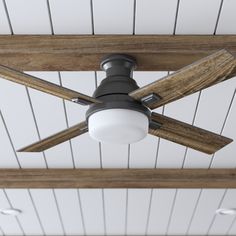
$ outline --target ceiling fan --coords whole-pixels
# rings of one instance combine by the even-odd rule
[[[208,154],[212,154],[226,145],[233,141],[233,140],[208,131],[182,122],[151,111],[151,110],[169,103],[225,80],[231,78],[236,75],[236,61],[233,55],[225,50],[221,50],[210,55],[163,78],[141,88],[138,87],[134,79],[132,79],[132,73],[136,66],[136,60],[130,56],[121,54],[110,55],[103,59],[101,63],[101,68],[106,71],[106,77],[95,91],[92,97],[83,94],[54,84],[29,75],[4,66],[0,66],[0,77],[53,95],[83,105],[90,105],[85,115],[87,120],[67,129],[19,150],[21,152],[40,152],[80,135],[89,132],[90,136],[99,141],[122,143],[131,143],[136,142],[144,138],[148,133]]]

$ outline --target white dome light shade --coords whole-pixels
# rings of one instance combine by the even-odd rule
[[[90,136],[96,140],[103,142],[107,142],[123,144],[128,144],[136,142],[142,139],[147,135],[149,127],[149,122],[148,117],[144,114],[140,112],[132,110],[124,109],[106,109],[108,110],[103,110],[95,113],[90,116],[88,120],[88,127]]]

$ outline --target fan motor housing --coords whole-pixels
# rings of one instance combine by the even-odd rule
[[[101,83],[99,87],[94,91],[93,97],[97,98],[104,103],[91,104],[89,108],[86,113],[86,119],[88,120],[89,116],[90,116],[96,112],[108,109],[125,109],[134,110],[142,113],[146,115],[150,119],[151,113],[149,109],[140,102],[127,95],[131,92],[139,88],[135,80],[131,78],[136,65],[135,59],[127,55],[119,54],[111,55],[104,58],[101,63],[101,67],[106,73],[106,77]]]

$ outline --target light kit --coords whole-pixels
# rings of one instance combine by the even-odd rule
[[[236,215],[236,208],[220,208],[216,210],[216,214],[221,215]]]
[[[4,209],[0,209],[0,213],[3,215],[10,216],[17,216],[22,213],[22,211],[18,209],[14,208],[8,208]]]

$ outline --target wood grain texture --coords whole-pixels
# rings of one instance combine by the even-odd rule
[[[33,36],[13,35],[15,36],[0,36],[0,64],[23,71],[65,71],[100,70],[99,64],[103,56],[112,53],[122,53],[129,54],[137,59],[138,65],[137,70],[150,71],[148,70],[158,71],[175,71],[221,49],[227,49],[236,56],[236,35],[206,36],[190,36],[181,35],[177,36],[149,35],[112,35],[66,36],[49,36],[45,35]]]
[[[234,56],[225,50],[221,50],[190,65],[183,68],[178,71],[163,78],[145,86],[130,93],[129,95],[135,99],[140,100],[144,97],[150,94],[154,93],[158,95],[161,99],[149,105],[150,109],[154,109],[181,98],[194,93],[208,87],[231,78],[236,75],[236,60]]]
[[[78,124],[69,128],[58,133],[48,137],[30,145],[19,150],[17,151],[20,152],[41,152],[52,147],[69,140],[75,137],[83,134],[87,132],[88,131],[87,124],[86,122],[82,122]]]
[[[61,86],[59,86],[55,84],[24,73],[4,66],[0,65],[0,78],[1,78],[32,88],[58,97],[61,98],[71,101],[74,99],[78,98],[82,99],[88,104],[95,103],[99,103],[100,101],[99,100],[89,96],[80,93]]]
[[[236,169],[209,169],[211,170],[203,169],[0,169],[0,187],[3,188],[236,188]]]
[[[162,115],[156,113],[152,113],[151,119],[161,124],[161,127],[158,129],[149,129],[149,133],[155,136],[157,136],[179,144],[186,146],[205,153],[210,154],[214,153],[225,146],[233,141],[232,139],[224,137],[206,130],[196,127]]]

